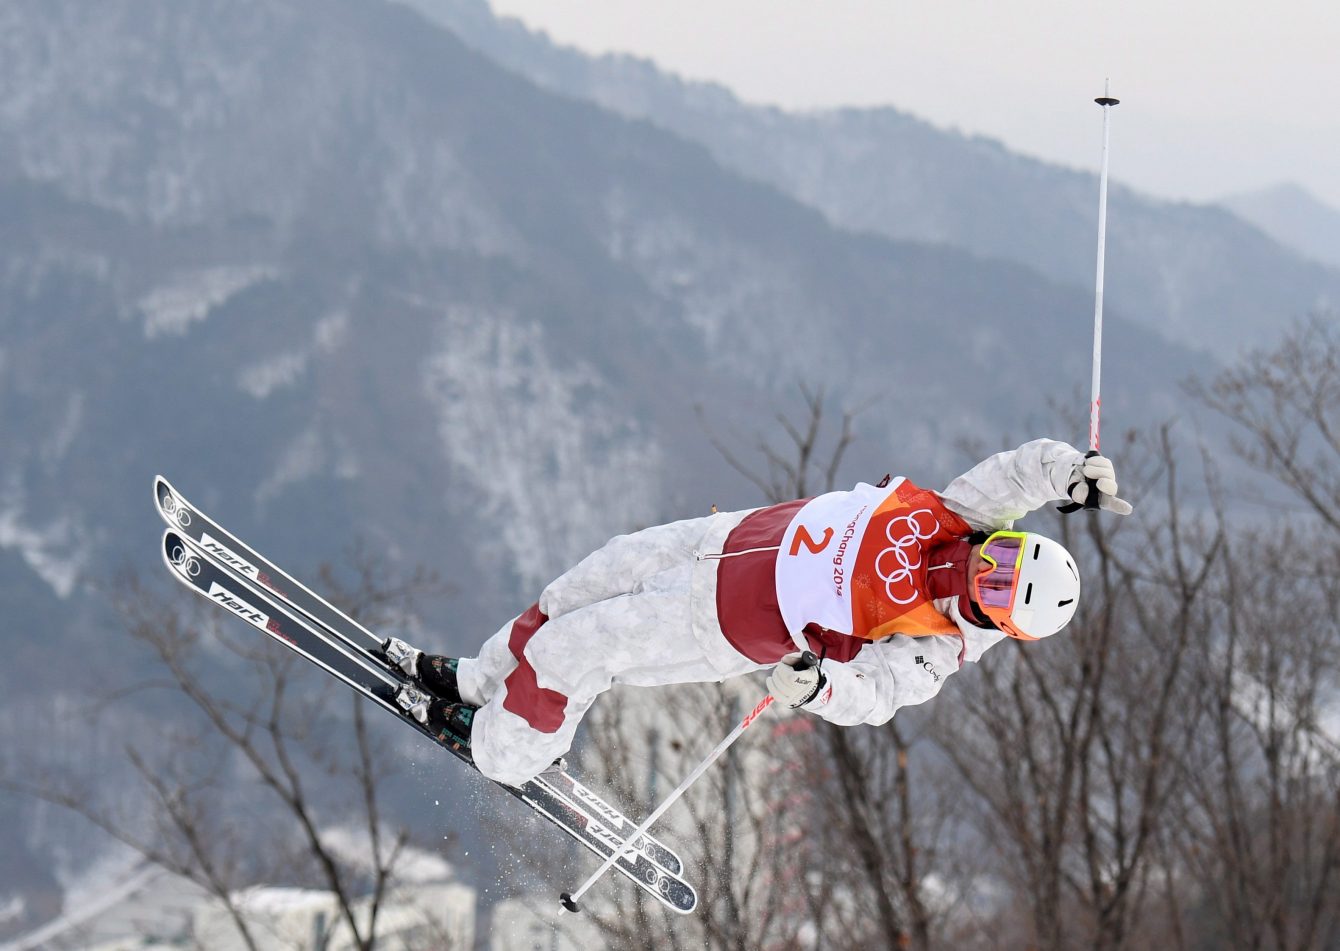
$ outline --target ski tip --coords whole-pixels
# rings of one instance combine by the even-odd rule
[[[176,491],[162,474],[154,476],[154,501],[159,514],[168,524],[185,529],[189,527],[193,519],[189,505]]]
[[[171,528],[167,528],[164,532],[162,540],[163,544],[163,549],[165,556],[171,558],[175,550],[186,551],[186,546],[176,531]]]
[[[193,578],[200,573],[200,560],[194,554],[187,543],[172,529],[168,528],[164,533],[163,540],[162,556],[167,567],[187,579]]]
[[[579,913],[580,909],[569,893],[563,892],[560,897],[560,904],[563,909],[571,913]]]

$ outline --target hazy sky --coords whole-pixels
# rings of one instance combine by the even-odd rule
[[[1014,150],[1075,166],[1097,169],[1101,150],[1101,110],[1092,101],[1110,76],[1112,94],[1123,101],[1112,113],[1112,178],[1165,197],[1203,200],[1292,180],[1340,208],[1340,3],[1335,0],[1210,0],[1097,2],[1048,0],[677,0],[657,4],[624,0],[491,0],[493,9],[589,52],[621,51],[641,55],[686,78],[719,81],[747,101],[793,107],[888,104],[940,125],[999,138]]]

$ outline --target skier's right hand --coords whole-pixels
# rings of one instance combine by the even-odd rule
[[[773,669],[766,682],[769,692],[776,700],[794,709],[803,706],[817,697],[828,680],[819,667],[813,666],[797,669],[803,655],[797,651],[785,655]]]

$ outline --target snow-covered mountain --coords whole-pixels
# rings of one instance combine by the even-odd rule
[[[719,85],[680,81],[644,60],[622,55],[591,57],[556,45],[511,19],[492,17],[485,0],[402,0],[456,31],[467,42],[543,86],[661,126],[704,145],[725,167],[773,186],[819,210],[836,226],[908,240],[945,244],[1024,265],[1060,283],[1088,289],[1093,286],[1097,204],[1097,177],[1012,153],[997,141],[943,129],[892,108],[822,110],[800,113],[744,104]],[[1221,207],[1161,201],[1121,187],[1120,110],[1116,114],[1108,240],[1107,299],[1110,307],[1180,342],[1227,357],[1269,339],[1275,327],[1319,307],[1340,305],[1340,271],[1334,258],[1282,247]],[[1100,115],[1094,108],[1095,160]]]
[[[25,0],[0,12],[4,213],[6,346],[3,383],[24,425],[5,466],[4,541],[62,596],[109,531],[137,525],[141,514],[119,508],[93,518],[80,502],[140,490],[157,466],[206,503],[214,498],[305,550],[296,528],[336,511],[382,529],[379,542],[503,579],[490,595],[538,582],[613,529],[705,507],[704,480],[686,480],[669,459],[688,458],[698,470],[711,452],[682,453],[699,436],[681,422],[701,403],[716,413],[750,395],[763,406],[800,379],[858,396],[889,394],[871,426],[872,438],[911,446],[935,473],[951,462],[938,434],[946,417],[972,432],[1014,427],[1047,396],[1067,397],[1086,379],[1087,300],[1022,268],[953,250],[837,231],[810,209],[721,168],[701,148],[644,123],[538,90],[402,8],[368,0],[251,2],[108,2],[91,25],[72,3]],[[1023,358],[1056,368],[1044,393],[1012,392],[988,405],[943,382],[946,366],[970,378]],[[1116,314],[1112,361],[1143,367],[1168,350],[1152,335],[1124,327]],[[897,410],[901,400],[938,388],[938,418]],[[477,539],[466,554],[442,543],[444,524]],[[97,476],[77,477],[76,460],[96,450],[106,462]],[[1148,386],[1110,399],[1148,402]]]
[[[465,651],[526,605],[547,578],[608,536],[653,522],[764,501],[712,449],[701,419],[746,452],[803,383],[826,389],[832,406],[867,404],[843,479],[877,478],[891,469],[936,486],[961,468],[960,438],[991,445],[1064,429],[1051,406],[1075,405],[1072,438],[1080,439],[1088,381],[1090,296],[1025,266],[952,247],[846,230],[773,186],[725,167],[707,148],[656,125],[537,87],[402,6],[371,0],[15,0],[0,6],[0,406],[0,586],[6,609],[0,716],[7,752],[89,762],[119,755],[124,736],[144,737],[154,696],[132,695],[103,704],[135,675],[136,654],[105,608],[122,566],[161,579],[150,485],[156,471],[271,557],[305,578],[360,538],[393,569],[434,565],[455,588],[420,621],[427,646]],[[1178,378],[1209,361],[1113,309],[1107,327],[1105,411],[1115,430],[1163,419],[1179,407]],[[33,825],[23,803],[0,798],[6,856],[43,856],[55,824]],[[51,909],[51,872],[30,861],[0,879],[29,908]],[[115,770],[108,769],[102,794],[116,795]]]

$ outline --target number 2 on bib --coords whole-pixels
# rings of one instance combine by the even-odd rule
[[[831,527],[825,529],[821,540],[814,539],[803,525],[799,525],[796,530],[789,552],[792,557],[799,554],[801,544],[813,554],[818,554],[823,551],[832,539],[835,530]]]

